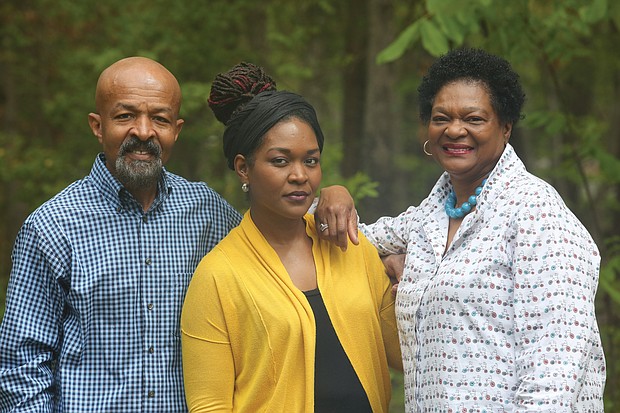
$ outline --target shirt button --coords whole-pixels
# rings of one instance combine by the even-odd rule
[[[155,394],[155,392],[151,390],[151,391],[148,392],[148,397],[150,398],[154,398]]]
[[[147,265],[151,265],[151,260],[152,259],[148,258],[146,259],[145,260],[145,264]]]
[[[147,305],[147,309],[150,310],[152,310],[154,306],[152,303],[148,303]]]
[[[148,219],[148,216],[147,215],[143,215],[142,220],[144,223],[147,223]]]
[[[152,345],[150,348],[149,346],[148,352],[151,354],[155,353],[154,352],[154,348]]]

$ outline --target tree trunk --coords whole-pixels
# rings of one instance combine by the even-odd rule
[[[379,198],[367,198],[360,207],[360,211],[363,221],[370,222],[383,215],[399,213],[394,206],[401,204],[398,200],[399,193],[398,188],[402,183],[398,177],[400,176],[394,163],[394,156],[398,153],[400,148],[396,109],[397,105],[394,64],[376,65],[376,55],[391,43],[395,37],[394,28],[394,15],[393,4],[391,0],[369,0],[368,48],[366,61],[367,67],[367,84],[365,100],[364,138],[363,145],[365,164],[365,170],[378,184]]]
[[[343,159],[341,165],[341,173],[343,177],[348,178],[352,176],[357,172],[363,170],[363,144],[365,111],[366,77],[368,37],[367,29],[368,15],[368,0],[348,0],[342,11],[345,21],[346,40],[345,47],[346,59],[349,63],[343,68],[343,114],[342,129]]]

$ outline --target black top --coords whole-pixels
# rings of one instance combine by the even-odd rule
[[[337,336],[323,301],[319,289],[304,292],[313,311],[316,322],[315,386],[315,413],[357,413],[372,412],[368,398]]]

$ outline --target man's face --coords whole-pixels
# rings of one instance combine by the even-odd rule
[[[168,73],[156,68],[135,66],[112,72],[104,77],[98,86],[97,104],[99,113],[89,115],[89,122],[94,133],[102,145],[108,169],[129,189],[143,189],[155,187],[161,173],[162,167],[167,161],[184,122],[178,116],[180,95],[176,81]]]

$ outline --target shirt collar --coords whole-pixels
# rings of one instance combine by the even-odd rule
[[[511,177],[526,169],[525,167],[510,144],[507,144],[499,160],[491,172],[483,189],[478,199],[478,205],[476,210],[482,209],[485,203],[491,202],[500,195],[502,191],[513,183]],[[449,173],[444,172],[439,179],[433,188],[429,196],[429,200],[434,204],[436,203],[440,206],[439,210],[443,213],[443,207],[447,197],[452,187],[450,181]]]
[[[109,203],[110,202],[117,210],[135,207],[138,203],[129,192],[124,187],[117,178],[113,176],[106,166],[105,156],[103,153],[99,153],[96,158],[90,174],[90,178],[95,186]],[[172,191],[172,183],[165,168],[164,168],[159,183],[156,198],[150,209],[158,208],[170,195]]]
[[[490,174],[483,190],[479,198],[479,204],[490,203],[500,196],[511,186],[517,183],[517,175],[525,171],[525,166],[519,158],[511,145],[507,144],[502,155]]]

